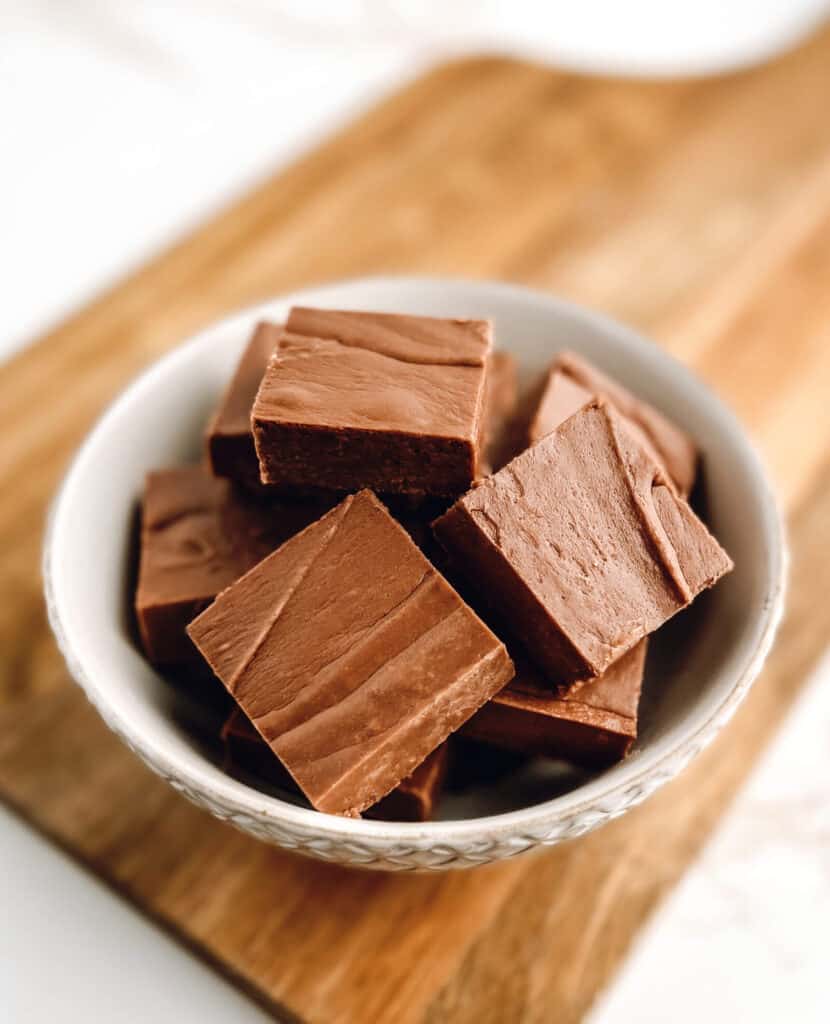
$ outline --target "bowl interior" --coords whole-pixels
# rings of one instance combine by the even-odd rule
[[[780,587],[783,555],[776,510],[754,453],[732,415],[699,381],[650,343],[605,318],[533,292],[489,283],[420,279],[375,279],[336,284],[301,293],[302,303],[452,316],[493,317],[498,346],[516,354],[525,379],[544,368],[560,347],[574,348],[671,416],[697,439],[703,454],[704,516],[737,565],[733,573],[657,634],[650,651],[642,704],[640,737],[629,759],[597,776],[582,776],[559,764],[538,762],[491,783],[446,798],[439,817],[452,821],[513,812],[550,800],[563,806],[589,801],[650,771],[698,731],[732,695],[770,629]],[[282,319],[297,295],[234,316],[209,329],[150,368],[110,408],[85,443],[69,473],[54,510],[46,560],[53,614],[74,671],[110,723],[154,763],[195,791],[216,792],[242,808],[266,814],[313,815],[303,808],[288,808],[278,792],[260,792],[221,772],[214,722],[181,697],[150,668],[135,645],[130,624],[128,583],[135,512],[146,470],[199,459],[203,426],[227,381],[253,323],[260,318]],[[359,829],[389,828],[375,822],[346,822],[316,814],[320,828]],[[411,827],[440,836],[441,822]]]

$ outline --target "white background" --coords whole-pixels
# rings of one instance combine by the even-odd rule
[[[0,1],[0,356],[10,353],[351,114],[440,56],[470,47],[510,49],[575,67],[644,72],[704,72],[762,58],[800,36],[828,6],[826,0],[727,0],[546,3],[483,0],[371,2],[182,0],[178,2]],[[643,934],[628,964],[596,1009],[594,1023],[686,1021],[818,1022],[830,1019],[826,926],[830,913],[830,778],[826,763],[830,728],[830,666],[810,685],[783,732],[699,861]],[[0,814],[0,1021],[259,1021],[261,1012],[5,811]]]

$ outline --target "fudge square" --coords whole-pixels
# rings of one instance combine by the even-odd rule
[[[206,436],[208,456],[213,474],[236,480],[244,484],[258,486],[261,481],[251,425],[251,410],[261,381],[271,355],[275,349],[282,330],[281,326],[261,321],[255,328],[249,341],[243,352],[231,381],[224,394],[209,425]]]
[[[657,628],[733,567],[730,559],[687,504],[666,480],[664,472],[634,439],[617,412],[603,400],[596,399],[459,500],[433,526],[453,562],[475,582],[483,602],[522,641],[533,660],[552,679],[571,684],[599,675],[636,643]]]
[[[370,491],[351,496],[281,547],[225,591],[187,628],[190,637],[316,809],[354,817],[392,790],[473,713],[509,681],[515,670],[504,646],[446,582]]]
[[[617,382],[608,377],[586,360],[569,351],[564,351],[558,355],[544,377],[529,419],[527,443],[532,444],[551,431],[593,398],[605,397],[623,417],[629,429],[657,463],[663,467],[681,494],[687,496],[692,490],[697,472],[698,452],[693,439],[652,406],[638,398]]]
[[[566,760],[588,769],[596,769],[608,766],[626,755],[637,736],[638,711],[648,640],[643,639],[599,676],[578,688],[576,692],[561,694],[552,689],[529,664],[518,665],[515,678],[471,718],[462,728],[462,735],[509,750]]]
[[[142,643],[149,660],[159,666],[201,661],[185,631],[185,626],[223,590],[289,537],[316,519],[325,509],[319,505],[275,504],[267,509],[237,493],[228,481],[215,478],[198,465],[151,472],[146,478],[141,513],[140,555],[135,608]]]
[[[490,321],[438,319],[414,316],[294,308],[263,378],[252,411],[253,430],[262,483],[351,491],[366,487],[389,493],[418,493],[455,496],[468,488],[479,473],[484,426],[486,369],[493,339]]]

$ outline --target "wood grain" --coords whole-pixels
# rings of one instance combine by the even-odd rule
[[[0,382],[0,558],[0,793],[11,805],[267,1005],[309,1021],[577,1021],[615,970],[641,923],[694,857],[772,733],[825,644],[830,624],[830,485],[826,485],[830,414],[830,126],[821,98],[830,94],[830,33],[763,69],[704,82],[658,84],[578,78],[503,59],[468,60],[438,68],[269,181],[55,330],[4,368]],[[680,779],[624,819],[566,847],[474,872],[433,877],[389,877],[348,872],[269,849],[198,812],[146,771],[106,729],[68,679],[45,623],[37,568],[44,511],[69,456],[103,406],[140,368],[197,328],[240,305],[322,278],[392,270],[489,276],[528,282],[604,309],[643,328],[696,369],[737,409],[763,447],[790,511],[795,555],[789,615],[768,669],[730,728]]]

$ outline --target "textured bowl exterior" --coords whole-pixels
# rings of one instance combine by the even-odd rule
[[[185,797],[220,819],[261,840],[312,857],[355,867],[383,870],[439,870],[480,865],[581,836],[638,805],[678,773],[719,733],[742,701],[767,656],[783,612],[787,556],[782,524],[773,496],[764,483],[762,491],[768,503],[769,536],[764,539],[769,552],[771,583],[761,611],[764,622],[753,651],[736,674],[724,699],[713,705],[706,719],[655,763],[641,766],[632,763],[628,777],[580,799],[580,791],[541,804],[485,818],[416,824],[348,820],[313,812],[264,795],[232,779],[206,779],[188,769],[173,752],[144,734],[110,702],[107,681],[90,673],[61,614],[55,588],[55,519],[60,515],[61,492],[54,502],[44,549],[43,574],[49,620],[70,672],[107,724],[140,759]],[[477,283],[469,287],[503,289],[504,285]],[[527,291],[528,296],[553,303],[557,301]],[[253,310],[248,317],[253,321],[260,313]],[[754,468],[763,480],[761,463]]]
[[[71,644],[63,632],[52,601],[48,557],[43,565],[49,620],[72,677],[80,684],[110,729],[157,774],[196,805],[258,839],[315,858],[361,868],[393,871],[414,870],[435,870],[470,867],[508,858],[540,846],[550,846],[578,837],[618,817],[639,804],[682,771],[690,761],[710,743],[731,718],[759,672],[771,646],[783,609],[783,587],[764,643],[725,704],[718,709],[707,725],[659,765],[627,785],[610,791],[602,798],[564,813],[553,810],[535,815],[523,826],[500,828],[484,825],[476,835],[461,827],[454,836],[451,827],[439,842],[415,836],[410,841],[400,835],[400,826],[392,824],[378,830],[377,836],[357,838],[329,834],[321,824],[301,825],[285,822],[277,815],[251,813],[220,793],[193,786],[171,764],[144,748],[109,712],[108,704],[97,699],[97,691],[72,653]]]

